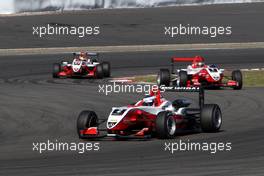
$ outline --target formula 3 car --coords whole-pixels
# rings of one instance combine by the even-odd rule
[[[97,53],[82,52],[78,53],[73,53],[73,60],[70,64],[66,61],[62,61],[61,63],[54,63],[53,66],[53,78],[70,77],[96,78],[100,79],[104,77],[110,77],[110,63],[108,62],[104,62],[100,63],[98,62],[99,54]]]
[[[173,57],[171,60],[171,72],[167,69],[160,69],[157,78],[157,84],[162,85],[169,86],[171,83],[175,85],[188,87],[193,86],[201,86],[211,88],[230,87],[237,90],[242,88],[243,83],[242,74],[240,70],[236,70],[232,71],[232,77],[224,75],[224,69],[220,69],[215,65],[204,65],[204,58],[200,56],[196,56],[192,58],[179,58]],[[188,65],[187,69],[182,69],[178,70],[178,73],[175,72],[174,65],[177,62],[192,62],[192,64]]]
[[[206,132],[218,132],[222,123],[222,116],[220,108],[217,104],[204,104],[204,89],[197,87],[163,87],[162,89],[166,91],[181,92],[199,92],[199,107],[195,108],[189,107],[191,103],[188,99],[177,99],[171,102],[162,97],[160,91],[152,92],[143,99],[132,105],[117,107],[113,107],[107,119],[107,120],[99,120],[95,112],[87,110],[81,112],[78,117],[77,124],[77,132],[80,139],[92,139],[108,137],[119,139],[145,139],[153,137],[164,139],[172,138],[179,132],[198,130]],[[106,128],[100,128],[100,126],[106,121]]]

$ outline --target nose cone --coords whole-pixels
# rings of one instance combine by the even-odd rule
[[[74,73],[75,72],[78,72],[79,70],[79,68],[73,68]]]
[[[220,76],[213,76],[213,78],[215,81],[219,81],[220,80]]]

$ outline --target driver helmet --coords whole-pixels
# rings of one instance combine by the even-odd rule
[[[154,104],[155,96],[147,95],[146,95],[143,100],[143,105],[146,106],[153,106]]]
[[[81,60],[86,60],[87,58],[87,56],[85,52],[81,52],[79,58]]]
[[[205,65],[204,62],[198,62],[197,65],[199,67],[203,67]]]

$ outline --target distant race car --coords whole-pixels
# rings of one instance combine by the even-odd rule
[[[108,137],[119,139],[145,139],[153,137],[161,138],[165,139],[172,138],[179,132],[183,133],[187,131],[189,132],[195,130],[207,132],[218,132],[222,123],[222,116],[220,108],[217,104],[204,104],[204,89],[197,87],[163,87],[162,89],[166,91],[181,92],[199,92],[199,107],[197,108],[189,107],[191,103],[188,99],[177,99],[171,102],[162,97],[160,91],[154,92],[153,91],[143,99],[132,105],[117,107],[113,107],[109,115],[107,120],[100,120],[98,118],[94,111],[85,110],[80,113],[77,122],[77,131],[80,139],[92,139]],[[99,127],[106,121],[106,128],[101,128]]]
[[[193,58],[179,58],[173,57],[171,60],[171,66],[172,64],[171,72],[167,69],[160,69],[157,78],[157,84],[162,85],[169,86],[171,83],[175,85],[187,87],[194,86],[202,86],[210,88],[230,87],[237,90],[242,88],[243,83],[242,74],[240,70],[232,71],[232,76],[230,77],[224,75],[224,69],[220,69],[215,65],[204,65],[204,58],[200,56],[197,56]],[[175,62],[192,62],[192,64],[187,66],[187,69],[179,69],[177,75],[174,68]]]
[[[105,62],[99,63],[98,60],[99,54],[97,53],[82,52],[78,53],[73,53],[73,60],[70,64],[66,61],[62,61],[61,63],[54,63],[53,66],[53,78],[70,77],[84,77],[88,78],[88,77],[92,78],[96,78],[100,79],[104,77],[110,77],[111,73],[110,67],[110,63],[109,62]]]

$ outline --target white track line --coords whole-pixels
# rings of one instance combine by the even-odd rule
[[[210,50],[233,49],[244,49],[263,48],[264,50],[264,42],[249,42],[245,43],[211,43],[189,44],[175,44],[153,45],[135,45],[113,46],[98,46],[76,47],[66,47],[44,48],[30,48],[8,49],[0,49],[0,56],[17,55],[31,55],[52,54],[62,54],[74,52],[85,51],[104,53],[109,53],[132,52],[139,52],[162,51],[168,51],[191,50]]]
[[[249,69],[239,69],[242,71],[263,71],[264,69],[264,68],[253,68]]]

